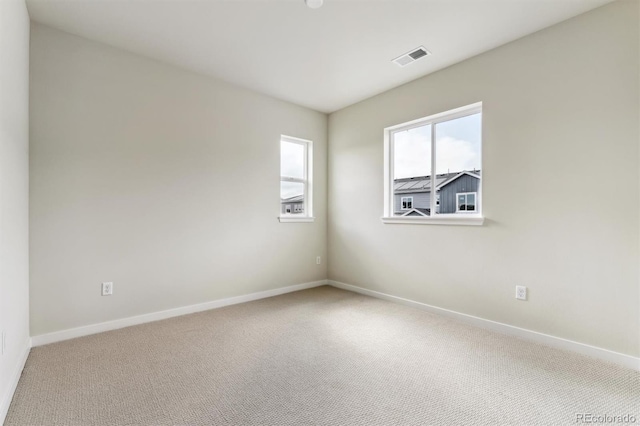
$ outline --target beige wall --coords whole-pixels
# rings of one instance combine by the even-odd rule
[[[31,331],[34,335],[326,278],[326,262],[316,266],[316,255],[326,258],[326,141],[327,119],[325,115],[33,23],[31,51]],[[314,141],[315,223],[279,223],[279,138],[281,133]],[[114,296],[104,297],[99,294],[102,281],[114,281]]]
[[[618,1],[329,115],[329,278],[350,284],[636,356],[640,355],[639,302],[639,88],[638,1]],[[383,224],[383,128],[478,101],[484,102],[483,131],[484,227]],[[514,298],[515,284],[529,287],[529,300],[525,303]]]
[[[29,17],[23,0],[0,0],[0,330],[6,333],[6,352],[0,356],[0,423],[2,423],[10,401],[12,380],[19,370],[29,339],[29,320],[28,217],[29,200],[28,195],[29,178],[28,159],[29,44]]]

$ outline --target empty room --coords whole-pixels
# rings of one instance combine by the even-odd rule
[[[640,0],[0,0],[0,424],[5,426],[216,425],[517,425],[640,424]]]

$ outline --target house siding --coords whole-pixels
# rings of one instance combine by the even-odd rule
[[[480,180],[474,177],[468,175],[464,175],[444,187],[440,191],[440,214],[452,213],[456,213],[456,193],[474,192],[478,192],[478,189]]]
[[[413,208],[421,208],[430,209],[430,192],[416,192],[414,193],[400,193],[394,194],[394,212],[405,212],[408,210],[401,210],[401,199],[404,197],[413,197]]]
[[[291,207],[291,213],[293,213],[296,205],[301,205],[304,203],[301,201],[293,201],[291,202],[281,203],[281,214],[287,214],[286,209],[287,205]]]

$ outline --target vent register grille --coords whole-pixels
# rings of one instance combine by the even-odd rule
[[[414,62],[419,59],[430,55],[430,52],[425,49],[425,48],[421,46],[415,49],[396,58],[392,61],[399,66],[403,67],[409,64]]]

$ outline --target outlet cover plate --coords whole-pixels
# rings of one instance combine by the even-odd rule
[[[102,296],[109,296],[113,294],[113,282],[103,282],[102,285]]]

